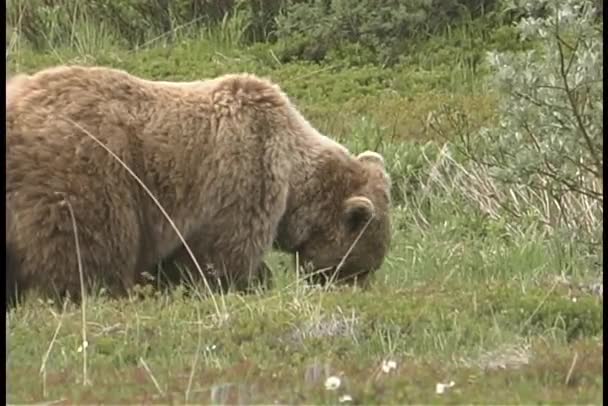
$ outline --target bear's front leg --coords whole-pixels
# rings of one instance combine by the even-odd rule
[[[187,237],[187,242],[201,268],[195,266],[186,248],[180,245],[173,253],[163,260],[168,281],[184,280],[179,271],[179,264],[191,271],[185,276],[199,284],[204,276],[212,290],[233,290],[244,293],[250,292],[260,288],[267,289],[272,286],[271,270],[263,261],[265,253],[270,250],[281,218],[285,210],[288,192],[288,184],[279,158],[274,159],[268,151],[270,158],[262,161],[256,156],[251,158],[249,162],[242,160],[237,163],[223,162],[221,166],[223,172],[215,173],[214,180],[208,186],[208,190],[204,195],[207,200],[200,203],[204,213],[196,231]],[[259,169],[258,173],[247,171],[232,171],[242,166]],[[230,146],[235,145],[232,141],[224,156],[235,155]],[[246,158],[245,154],[237,154],[242,158]],[[239,144],[239,151],[244,147]]]
[[[236,267],[243,269],[246,265],[234,263],[227,266],[227,261],[221,259],[218,255],[214,256],[208,253],[209,249],[208,242],[201,239],[194,239],[189,242],[189,246],[193,253],[199,266],[197,267],[187,249],[182,245],[171,255],[163,260],[157,273],[160,284],[163,288],[171,288],[177,285],[198,286],[204,289],[205,285],[202,278],[206,279],[212,292],[226,292],[231,288],[240,292],[249,293],[259,288],[263,290],[271,289],[273,285],[272,271],[264,261],[260,261],[253,272],[236,271]]]

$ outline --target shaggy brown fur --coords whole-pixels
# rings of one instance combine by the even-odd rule
[[[21,292],[31,288],[79,297],[80,282],[71,209],[74,215],[83,268],[88,283],[95,282],[114,294],[122,294],[141,280],[141,275],[161,261],[190,264],[186,252],[173,229],[133,177],[85,132],[99,139],[136,173],[163,205],[205,269],[213,269],[223,287],[229,282],[238,290],[246,289],[254,280],[263,280],[267,271],[261,260],[274,243],[287,252],[299,252],[301,261],[311,262],[314,269],[336,267],[362,229],[367,228],[338,271],[340,277],[373,271],[382,264],[390,242],[389,205],[389,182],[381,156],[368,152],[354,158],[344,147],[320,134],[304,119],[281,90],[269,81],[247,74],[226,75],[212,80],[183,84],[143,80],[122,71],[100,67],[63,66],[44,70],[30,76],[18,76],[9,83],[10,94],[7,98],[7,205],[11,208],[7,247],[15,261],[7,270],[7,280],[12,277]]]

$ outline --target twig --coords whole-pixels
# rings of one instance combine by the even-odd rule
[[[199,357],[202,345],[202,323],[200,315],[200,310],[197,304],[196,308],[198,323],[198,331],[197,346],[193,361],[185,394],[185,403],[188,403],[195,372]]]
[[[578,127],[587,145],[588,150],[594,160],[600,178],[604,177],[602,173],[603,166],[602,161],[597,154],[597,152],[592,140],[584,124],[576,103],[573,92],[570,88],[567,75],[568,75],[565,64],[565,60],[561,38],[559,34],[559,24],[556,19],[555,35],[558,40],[557,43],[560,59],[560,72],[568,99]]]
[[[139,360],[142,365],[148,374],[157,390],[161,396],[164,396],[164,392],[161,388],[151,371],[147,364],[141,356]]]
[[[578,358],[578,354],[579,353],[575,352],[573,359],[567,374],[565,381],[565,385],[568,385],[570,381],[572,374]]]
[[[86,329],[86,296],[83,267],[78,236],[78,230],[76,220],[71,203],[64,197],[64,201],[69,210],[73,228],[79,275],[80,280],[81,296],[80,306],[81,310],[82,324],[81,329],[82,339],[83,369],[83,386],[89,385],[87,371],[87,349],[88,345]]]
[[[46,385],[46,364],[47,362],[59,332],[62,326],[63,318],[68,302],[64,300],[62,312],[60,316],[59,321],[52,338],[48,348],[42,360],[41,366],[39,372],[42,376],[43,396],[45,399],[48,395]]]

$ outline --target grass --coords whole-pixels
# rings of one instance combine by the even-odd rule
[[[82,309],[71,304],[62,309],[33,297],[8,314],[8,402],[13,403],[49,402],[80,403],[293,403],[322,404],[347,402],[346,394],[357,404],[450,403],[603,403],[603,296],[596,294],[601,271],[597,257],[584,251],[571,236],[542,226],[543,206],[514,188],[499,196],[534,209],[520,216],[508,216],[483,196],[493,189],[488,174],[462,164],[455,151],[437,140],[428,126],[428,114],[446,104],[458,107],[467,113],[473,129],[493,123],[495,96],[486,86],[482,75],[467,74],[465,64],[424,63],[424,49],[409,62],[390,69],[277,62],[270,47],[237,48],[227,40],[237,34],[178,38],[176,46],[164,47],[161,40],[135,51],[122,50],[91,30],[71,46],[37,53],[18,40],[11,42],[9,66],[12,72],[31,72],[52,64],[74,62],[115,66],[152,79],[191,80],[237,71],[250,71],[276,79],[317,127],[358,152],[370,148],[383,152],[394,183],[393,242],[390,254],[369,290],[311,288],[298,279],[290,258],[274,252],[267,258],[277,281],[275,289],[263,294],[217,296],[218,309],[212,300],[193,298],[179,288],[167,295],[142,287],[130,299],[114,300],[101,294],[88,298],[83,321]],[[336,390],[326,390],[325,380],[332,375],[341,379]],[[455,383],[442,394],[436,393],[436,383]],[[396,368],[386,372],[381,369],[384,361],[395,361]]]

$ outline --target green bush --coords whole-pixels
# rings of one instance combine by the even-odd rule
[[[527,190],[524,199],[499,202],[510,212],[522,217],[538,212],[544,227],[569,230],[573,236],[599,246],[602,240],[603,166],[603,25],[597,22],[597,15],[591,0],[543,1],[547,17],[524,17],[517,26],[522,38],[534,38],[536,49],[513,53],[489,53],[489,61],[494,71],[493,86],[502,94],[499,106],[499,125],[474,134],[467,129],[466,118],[457,112],[446,112],[442,119],[453,124],[449,132],[459,134],[465,152],[476,165],[486,168],[493,178],[509,189]],[[538,7],[541,2],[527,2],[532,7]],[[538,203],[536,207],[526,203],[532,200]]]
[[[277,19],[277,35],[280,40],[281,55],[285,61],[296,59],[319,61],[334,54],[337,59],[349,58],[350,54],[361,63],[378,63],[390,65],[399,61],[400,57],[405,54],[411,43],[446,29],[451,25],[462,22],[465,18],[470,20],[490,13],[499,3],[495,0],[478,1],[456,0],[412,0],[408,1],[396,0],[312,0],[304,2],[294,2],[289,4]]]
[[[102,0],[87,2],[76,0],[12,0],[7,7],[7,25],[37,50],[61,47],[74,47],[78,37],[96,35],[96,43],[105,41],[121,47],[134,48],[160,41],[169,43],[178,37],[217,37],[213,30],[230,30],[229,45],[278,42],[278,56],[284,61],[297,60],[316,61],[341,59],[352,65],[364,65],[370,63],[393,64],[406,54],[412,44],[464,22],[471,22],[480,16],[487,23],[479,25],[485,27],[492,26],[500,0],[308,0],[227,0],[211,1],[189,0]]]

